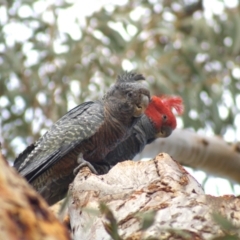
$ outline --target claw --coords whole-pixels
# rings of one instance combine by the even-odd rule
[[[77,162],[79,165],[73,170],[73,174],[76,176],[80,169],[84,167],[88,167],[93,173],[97,175],[98,174],[96,170],[91,163],[83,159],[83,155],[81,152],[78,157]]]
[[[92,172],[93,173],[97,175],[102,174],[106,174],[111,168],[111,167],[107,162],[103,160],[99,162],[93,164],[88,161],[87,161],[83,159],[83,155],[81,152],[78,156],[77,163],[79,164],[73,171],[74,176],[76,176],[81,168],[86,167],[88,167]]]

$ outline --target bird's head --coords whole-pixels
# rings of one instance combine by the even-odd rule
[[[151,100],[146,110],[145,109],[145,114],[146,114],[153,124],[156,130],[156,138],[163,137],[168,137],[176,127],[176,118],[172,110],[175,109],[178,115],[182,114],[184,109],[183,105],[182,98],[175,96],[162,96],[158,97],[156,96],[152,96]]]
[[[115,107],[119,114],[125,114],[131,117],[135,118],[139,117],[143,114],[147,107],[149,103],[150,99],[150,93],[146,86],[142,83],[138,81],[146,79],[140,74],[132,72],[126,72],[118,76],[116,83],[112,86],[106,94],[104,98],[105,102],[111,103],[111,106]]]

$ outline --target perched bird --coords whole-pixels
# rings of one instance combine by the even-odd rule
[[[145,78],[140,74],[126,72],[118,77],[116,83],[108,91],[105,95],[102,100],[85,102],[72,109],[55,123],[46,134],[41,137],[37,142],[31,145],[15,159],[14,166],[22,176],[24,176],[27,180],[44,198],[51,205],[63,198],[67,192],[69,184],[73,181],[74,177],[73,171],[80,163],[80,166],[88,165],[95,171],[102,173],[109,170],[109,165],[103,160],[107,154],[126,138],[127,134],[132,128],[144,112],[150,100],[150,95],[149,90],[138,81]]]
[[[153,96],[144,114],[138,121],[130,132],[130,136],[126,140],[122,142],[112,151],[108,153],[104,160],[112,166],[119,162],[126,160],[130,160],[134,158],[138,153],[142,151],[146,144],[148,144],[152,142],[156,139],[160,137],[168,137],[176,127],[176,118],[171,109],[176,109],[177,114],[182,115],[184,107],[183,106],[182,100],[180,97],[172,96],[164,96],[156,97],[158,96]]]

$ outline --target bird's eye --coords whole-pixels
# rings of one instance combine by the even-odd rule
[[[163,115],[163,120],[166,121],[167,120],[167,116],[165,115]]]

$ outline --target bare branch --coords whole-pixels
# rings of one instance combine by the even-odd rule
[[[75,179],[71,189],[72,194],[69,211],[73,237],[76,239],[94,240],[95,239],[109,239],[109,235],[117,237],[113,239],[143,239],[150,237],[157,239],[209,239],[213,237],[226,235],[221,225],[213,220],[213,213],[219,213],[216,218],[219,219],[218,215],[228,222],[233,234],[240,236],[237,229],[240,225],[240,199],[232,197],[215,198],[204,194],[202,188],[193,177],[188,174],[181,165],[174,161],[166,154],[159,154],[156,158],[150,161],[126,161],[118,164],[105,175],[93,175],[88,168],[81,169],[79,173]],[[104,208],[104,214],[100,214],[99,209],[99,201],[101,207],[100,209]]]
[[[154,142],[146,146],[143,152],[139,155],[135,157],[135,159],[148,158],[152,158],[160,152],[165,152],[169,154],[183,165],[202,170],[214,175],[226,178],[240,183],[240,153],[239,149],[237,145],[231,145],[227,144],[224,140],[219,137],[211,137],[201,136],[191,131],[178,129],[173,132],[171,136],[167,138],[158,139]]]
[[[27,183],[13,168],[10,168],[0,153],[0,228],[0,239],[14,240],[19,239],[28,239],[35,240],[39,239],[46,240],[66,240],[70,239],[67,229],[55,218],[53,213],[48,209],[48,205],[46,203]]]

